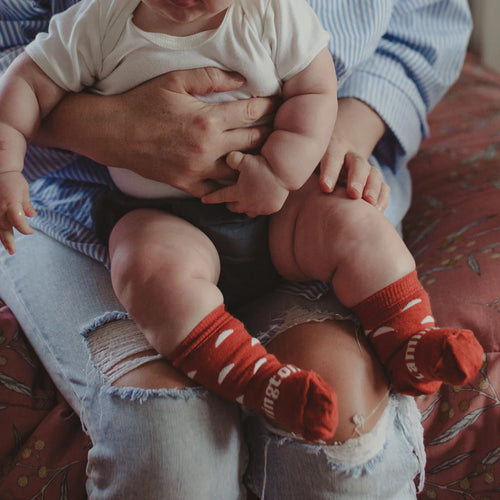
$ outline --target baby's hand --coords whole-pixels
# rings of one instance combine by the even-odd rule
[[[320,164],[320,186],[323,192],[331,193],[337,184],[345,185],[348,195],[354,199],[363,199],[383,212],[389,203],[390,187],[383,182],[380,170],[369,163],[364,157],[357,153],[349,142],[340,137],[333,135],[326,152]]]
[[[23,175],[19,172],[12,171],[10,172],[0,173],[0,240],[3,245],[11,255],[15,252],[14,234],[13,227],[23,234],[32,234],[33,230],[29,225],[26,218],[35,216],[36,212],[31,203],[29,195],[29,186]]]
[[[244,154],[240,152],[232,152],[227,157],[226,162],[232,168],[239,171],[238,179],[235,184],[222,188],[203,197],[201,202],[210,204],[225,203],[228,209],[237,213],[245,213],[252,218],[261,215],[268,215],[278,212],[282,207],[289,193],[272,171],[264,158],[259,155]]]

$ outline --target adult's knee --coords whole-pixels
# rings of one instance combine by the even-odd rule
[[[211,395],[203,388],[194,388],[183,390],[149,390],[133,387],[111,387],[101,393],[92,410],[92,418],[86,419],[92,426],[89,430],[93,445],[88,454],[88,495],[93,499],[196,498],[200,491],[206,492],[208,498],[221,498],[236,499],[242,497],[242,479],[245,463],[245,451],[241,434],[239,409],[235,405]]]
[[[353,323],[346,321],[342,323],[327,321],[320,323],[307,323],[293,327],[275,338],[267,347],[283,362],[290,362],[304,369],[312,369],[321,375],[335,390],[338,398],[339,424],[332,441],[341,442],[369,431],[374,427],[387,404],[389,388],[383,370],[362,337],[357,338]]]

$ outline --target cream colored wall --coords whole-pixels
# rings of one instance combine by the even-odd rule
[[[482,62],[487,66],[495,70],[500,72],[500,0],[469,0],[474,20],[474,30],[472,35],[470,49],[481,57]]]

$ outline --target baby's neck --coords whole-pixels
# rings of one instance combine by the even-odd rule
[[[140,29],[147,32],[162,33],[173,36],[183,37],[188,36],[205,31],[216,29],[220,26],[225,16],[227,9],[215,15],[198,18],[192,22],[187,22],[183,23],[167,19],[158,15],[149,8],[144,2],[140,2],[133,15],[133,23]]]

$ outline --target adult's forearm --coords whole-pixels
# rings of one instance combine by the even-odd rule
[[[423,137],[427,134],[427,114],[455,80],[460,72],[471,28],[470,11],[466,0],[397,0],[398,8],[393,11],[386,35],[379,40],[376,51],[371,57],[355,67],[339,89],[339,96],[357,98],[367,103],[381,115],[399,144],[399,152],[410,158],[415,154]]]
[[[354,98],[344,98],[339,100],[338,107],[338,114],[334,129],[334,135],[338,135],[349,142],[356,153],[367,159],[372,154],[373,150],[386,131],[386,125],[380,116],[369,106],[362,101]]]
[[[59,104],[42,122],[37,133],[31,141],[34,145],[64,149],[86,156],[100,163],[107,164],[111,163],[116,153],[111,150],[110,145],[119,140],[121,119],[115,100],[111,97],[96,96],[91,94],[83,93],[79,94],[67,94]]]
[[[204,103],[192,96],[232,90],[240,87],[244,81],[239,76],[211,68],[168,73],[148,81],[122,94],[111,96],[87,94],[68,94],[65,98],[44,121],[33,143],[39,145],[66,149],[86,156],[102,164],[131,170],[145,177],[168,183],[193,195],[200,197],[216,189],[213,180],[233,180],[235,173],[225,164],[224,157],[231,151],[248,151],[259,147],[270,132],[266,127],[246,127],[274,111],[276,104],[272,98],[257,98],[214,105]]]

